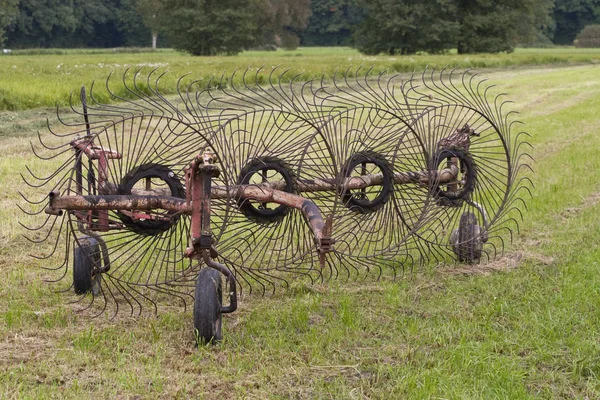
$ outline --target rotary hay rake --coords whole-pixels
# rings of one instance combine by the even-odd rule
[[[45,189],[42,199],[27,199],[29,215],[47,214],[43,225],[31,228],[34,244],[50,240],[53,249],[42,259],[59,258],[47,268],[57,272],[57,282],[73,273],[69,285],[87,310],[99,313],[124,309],[140,314],[145,303],[157,308],[157,300],[166,296],[194,303],[194,326],[200,343],[221,340],[221,314],[236,310],[239,291],[267,293],[288,285],[289,277],[302,276],[313,282],[336,278],[353,279],[371,274],[395,276],[408,265],[456,260],[472,263],[493,256],[504,247],[503,236],[517,227],[518,208],[532,183],[520,172],[527,167],[525,132],[517,132],[501,94],[492,96],[489,85],[474,72],[432,71],[406,77],[354,73],[303,83],[272,70],[265,85],[259,85],[259,74],[243,73],[241,85],[224,88],[235,76],[220,79],[215,89],[198,89],[197,82],[178,81],[178,98],[166,99],[157,86],[163,74],[153,71],[142,81],[138,70],[131,78],[126,72],[118,85],[120,96],[112,90],[110,75],[105,86],[113,101],[105,105],[95,99],[93,86],[88,95],[81,89],[81,109],[72,105],[69,123],[57,112],[62,132],[49,131],[63,143],[54,147],[38,135],[45,154],[33,153],[58,167],[46,177],[39,177],[28,168],[27,185]],[[228,300],[223,302],[223,277]]]

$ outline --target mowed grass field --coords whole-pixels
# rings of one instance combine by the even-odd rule
[[[376,56],[366,56],[353,49],[341,48],[301,48],[294,51],[248,51],[234,57],[194,57],[171,50],[161,50],[154,52],[123,53],[122,49],[92,50],[18,50],[9,55],[0,55],[0,110],[18,110],[59,105],[64,106],[68,105],[69,94],[85,83],[88,87],[95,79],[97,85],[103,86],[108,74],[114,71],[114,79],[120,80],[123,73],[128,67],[133,71],[141,69],[144,74],[155,68],[162,72],[169,70],[168,74],[161,79],[161,86],[166,94],[176,93],[176,80],[183,74],[191,73],[199,82],[200,87],[215,86],[225,72],[225,85],[229,84],[229,77],[233,71],[238,70],[234,83],[240,83],[243,71],[248,68],[248,79],[265,83],[272,69],[279,66],[281,70],[292,69],[285,77],[290,80],[296,75],[301,80],[332,76],[337,71],[355,70],[359,67],[372,68],[375,73],[386,71],[391,73],[420,71],[427,67],[496,68],[542,65],[600,64],[600,49],[553,48],[549,49],[518,49],[511,54],[447,55]],[[104,102],[108,95],[99,93],[97,99]],[[123,91],[116,94],[126,95]]]
[[[301,286],[268,298],[244,297],[237,312],[224,317],[224,341],[216,346],[195,348],[192,333],[193,313],[165,304],[159,316],[87,318],[74,312],[72,293],[57,293],[41,280],[50,276],[41,269],[44,263],[27,255],[40,250],[22,237],[24,230],[18,223],[34,221],[18,211],[20,176],[27,164],[42,172],[45,164],[35,159],[28,146],[55,111],[45,108],[0,112],[0,273],[0,397],[7,398],[321,398],[344,399],[445,398],[461,399],[526,398],[600,398],[600,180],[600,65],[500,69],[483,73],[507,93],[531,137],[535,187],[520,230],[502,256],[491,262],[474,266],[438,265],[411,272],[395,281],[333,282],[316,286]],[[32,85],[57,85],[48,95],[58,101],[92,75],[74,77],[59,74],[32,81]],[[334,60],[299,56],[286,65],[334,71],[333,63],[347,65],[348,52]],[[245,54],[242,58],[210,59],[187,59],[200,63],[214,62],[214,72],[246,64]],[[60,55],[31,57],[41,65]],[[148,54],[124,56],[147,63]],[[447,56],[440,64],[452,64],[455,56]],[[96,77],[104,77],[109,69],[101,69]],[[9,56],[1,62],[30,56]],[[164,57],[184,58],[168,51]],[[589,62],[575,59],[565,64]],[[378,64],[365,58],[365,65]]]

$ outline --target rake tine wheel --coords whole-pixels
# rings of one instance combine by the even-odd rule
[[[415,242],[416,251],[408,251],[429,262],[437,262],[456,256],[461,261],[475,262],[482,257],[492,258],[503,247],[502,231],[510,232],[518,226],[513,216],[523,193],[527,193],[530,181],[521,178],[523,163],[527,158],[520,133],[515,133],[511,113],[504,110],[507,103],[503,94],[492,94],[493,86],[488,85],[476,73],[432,70],[403,80],[400,76],[346,79],[343,85],[336,85],[327,99],[330,103],[344,104],[346,108],[380,110],[397,119],[396,129],[405,124],[404,135],[397,134],[393,162],[397,174],[427,171],[429,178],[413,175],[416,184],[395,187],[394,194],[397,216],[406,226]],[[462,247],[469,247],[469,243],[458,242],[457,230],[460,224],[460,217],[466,213],[474,213],[477,233],[473,238],[482,248],[478,255],[466,259],[456,252]],[[445,168],[458,170],[456,179],[447,181],[435,174]],[[393,141],[381,134],[367,136],[390,147]]]
[[[123,95],[137,100],[126,100],[113,92],[108,80],[106,87],[112,98],[119,101],[119,105],[102,104],[95,99],[93,90],[87,96],[82,92],[84,111],[78,111],[75,105],[71,107],[79,121],[70,118],[68,125],[71,134],[67,139],[72,145],[54,156],[66,161],[51,178],[44,181],[49,191],[59,192],[62,196],[77,195],[131,195],[139,191],[152,190],[180,198],[187,197],[183,181],[184,169],[198,152],[181,139],[193,135],[204,147],[209,141],[194,123],[173,111],[173,107],[143,93],[135,80],[131,85],[124,78],[120,91]],[[101,263],[94,273],[102,273],[102,285],[100,293],[91,297],[80,296],[85,308],[92,306],[95,300],[100,300],[100,305],[94,305],[100,313],[108,305],[113,305],[116,313],[122,307],[133,313],[140,313],[145,302],[157,307],[152,292],[171,295],[184,300],[191,295],[186,285],[193,284],[199,268],[183,255],[188,244],[189,220],[187,215],[177,215],[163,211],[139,212],[112,210],[107,211],[74,211],[51,217],[61,229],[54,232],[57,242],[67,241],[71,246],[63,257],[63,269],[73,265],[73,251],[82,246],[81,237],[93,236],[102,244],[91,257]],[[216,233],[221,223],[217,212],[214,223]]]
[[[406,163],[410,161],[410,153],[402,148],[414,134],[406,121],[388,110],[377,106],[358,106],[334,110],[322,128],[328,141],[332,146],[336,168],[336,189],[337,197],[333,202],[333,224],[332,231],[336,241],[333,254],[337,263],[344,266],[346,275],[360,276],[371,270],[379,276],[385,267],[391,267],[393,273],[405,262],[415,244],[410,234],[412,227],[398,216],[398,208],[408,209],[415,208],[401,203],[404,196],[402,187],[396,184],[397,177],[408,170]],[[381,181],[380,185],[351,189],[344,184],[350,179],[362,180],[370,176]],[[420,205],[417,205],[416,214],[420,215]],[[400,214],[410,218],[409,212]]]
[[[442,71],[437,74],[433,71],[421,77],[421,85],[412,87],[407,97],[415,101],[415,108],[422,109],[419,117],[413,124],[415,130],[421,137],[428,157],[427,161],[430,171],[451,163],[459,167],[458,182],[443,183],[433,181],[422,195],[426,210],[415,234],[421,239],[433,245],[442,258],[444,254],[455,255],[461,261],[474,262],[483,257],[493,258],[498,250],[502,249],[502,231],[517,227],[510,215],[514,210],[523,181],[519,177],[521,158],[521,142],[518,135],[511,131],[510,113],[503,110],[507,103],[503,94],[493,94],[493,86],[489,86],[475,74]],[[478,232],[471,235],[481,249],[475,251],[468,242],[465,247],[458,242],[458,230],[468,214],[472,214],[470,227]],[[466,258],[461,251],[475,252]]]
[[[50,213],[41,226],[32,227],[33,238],[51,242],[47,258],[63,260],[51,263],[59,281],[74,270],[79,301],[96,312],[126,310],[139,314],[147,303],[157,311],[160,297],[174,297],[184,304],[193,298],[196,279],[205,266],[233,274],[238,290],[266,294],[288,285],[290,278],[303,277],[311,281],[394,275],[417,263],[433,263],[455,258],[469,263],[494,256],[503,246],[503,231],[514,229],[522,194],[528,192],[529,180],[522,177],[527,156],[522,135],[513,132],[515,125],[502,97],[473,72],[431,71],[411,76],[376,76],[360,70],[326,79],[301,83],[287,72],[271,71],[265,85],[259,85],[263,71],[239,73],[210,84],[220,89],[198,89],[198,84],[186,78],[178,81],[179,97],[165,97],[158,89],[159,74],[153,70],[142,83],[140,72],[126,73],[119,83],[109,77],[101,94],[111,101],[101,103],[97,89],[81,95],[83,107],[72,105],[72,112],[57,118],[63,127],[40,139],[39,156],[57,168],[45,177],[28,170],[25,180],[40,198],[27,198],[29,215]],[[193,237],[199,205],[194,175],[205,160],[211,169],[209,202],[210,220],[202,219],[202,237]],[[219,274],[212,270],[202,287],[211,289]],[[221,314],[213,303],[205,312]],[[223,89],[235,79],[243,83]],[[202,247],[202,257],[192,249]]]
[[[308,182],[333,176],[334,172],[329,147],[317,126],[319,119],[312,115],[312,107],[304,97],[311,92],[306,85],[291,83],[283,86],[280,78],[271,78],[266,89],[246,82],[251,79],[246,71],[243,77],[243,89],[234,88],[216,93],[206,91],[206,100],[187,106],[194,118],[202,125],[215,125],[214,149],[222,162],[221,173],[230,211],[224,219],[226,230],[219,239],[219,255],[235,270],[237,279],[243,286],[260,293],[274,292],[279,286],[288,286],[287,275],[302,275],[314,280],[322,279],[321,272],[305,261],[314,253],[315,245],[310,228],[300,210],[271,202],[264,202],[242,197],[234,189],[242,184],[259,189],[271,187],[292,194],[303,195],[318,204],[323,214],[329,213],[332,193],[317,192],[307,196],[301,192]],[[215,123],[215,114],[219,116]]]

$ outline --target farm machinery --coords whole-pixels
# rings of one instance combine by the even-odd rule
[[[240,84],[233,84],[235,74],[200,89],[197,81],[179,79],[177,96],[163,96],[157,83],[163,74],[154,71],[143,78],[139,72],[124,76],[116,91],[108,78],[106,88],[112,100],[104,103],[82,87],[79,106],[72,103],[68,116],[57,112],[60,129],[51,128],[49,138],[41,137],[35,155],[54,166],[53,172],[43,177],[28,169],[27,184],[43,191],[39,200],[26,196],[28,214],[46,215],[43,225],[30,228],[34,242],[51,241],[53,249],[43,258],[63,260],[47,267],[58,273],[57,280],[69,277],[69,289],[75,292],[85,308],[98,313],[126,309],[135,314],[148,304],[155,308],[164,296],[194,305],[194,325],[198,340],[204,344],[222,339],[222,314],[235,311],[241,291],[269,293],[286,286],[292,277],[303,277],[312,282],[337,278],[354,279],[369,275],[393,277],[409,266],[455,260],[472,264],[493,257],[502,250],[505,238],[514,230],[531,183],[522,172],[527,168],[526,133],[515,132],[517,123],[504,109],[507,101],[475,73],[429,70],[420,75],[395,76],[348,73],[302,83],[284,72],[271,71],[261,86],[259,71],[240,73]]]

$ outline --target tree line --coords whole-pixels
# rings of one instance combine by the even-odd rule
[[[412,54],[418,52],[444,52],[452,48],[464,53],[511,51],[518,45],[571,44],[584,26],[600,22],[600,0],[421,0],[417,2],[410,0],[0,0],[0,45],[10,48],[159,46],[176,48],[197,55],[235,54],[248,48],[294,48],[299,45],[314,46],[350,45],[367,54]]]

